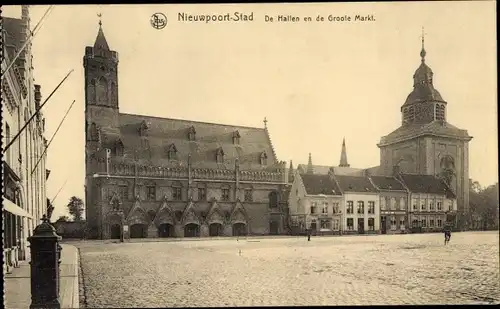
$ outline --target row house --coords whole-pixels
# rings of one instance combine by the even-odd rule
[[[378,190],[380,197],[380,219],[381,229],[380,227],[381,234],[398,234],[407,232],[408,221],[408,211],[407,207],[408,203],[408,192],[403,183],[393,176],[369,176],[369,179]]]
[[[15,56],[21,49],[30,36],[30,21],[28,5],[22,5],[21,19],[17,18],[2,17],[2,47],[4,56],[1,63],[3,73],[1,97],[2,101],[2,134],[4,147],[11,143],[10,147],[3,152],[3,204],[2,215],[4,268],[8,273],[29,255],[27,237],[31,236],[43,215],[47,213],[46,181],[50,172],[46,168],[46,157],[45,120],[41,112],[37,113],[22,133],[18,135],[20,131],[36,112],[41,103],[41,95],[40,86],[34,84],[34,73],[31,43],[27,44],[8,71],[5,71]]]
[[[342,212],[343,214],[342,219],[343,231],[348,234],[366,234],[379,233],[380,227],[380,204],[379,206],[380,196],[378,190],[366,176],[357,176],[335,175],[332,170],[331,177],[335,180],[342,193],[343,199]]]
[[[457,204],[455,194],[446,184],[443,180],[431,175],[398,174],[397,176],[404,184],[408,190],[409,194],[409,204],[408,213],[410,226],[414,232],[432,232],[441,231],[446,224],[456,226]]]
[[[328,175],[301,174],[298,172],[294,175],[294,180],[291,187],[288,200],[289,214],[289,225],[292,235],[302,234],[309,230],[314,234],[320,233],[323,234],[335,234],[341,232],[341,219],[342,197],[340,189],[334,180]]]

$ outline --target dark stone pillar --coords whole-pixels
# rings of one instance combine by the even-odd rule
[[[60,309],[59,290],[60,269],[59,269],[61,253],[61,248],[59,244],[61,237],[57,235],[54,227],[49,222],[45,214],[42,219],[42,223],[36,227],[32,236],[28,238],[31,250],[31,302],[30,309],[41,308]]]

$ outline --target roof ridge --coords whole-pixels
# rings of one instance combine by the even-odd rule
[[[168,118],[156,116],[145,115],[137,114],[133,114],[120,112],[119,115],[142,117],[152,118],[164,120],[172,120],[176,121],[187,122],[203,124],[214,125],[231,127],[236,128],[257,129],[261,130],[265,130],[265,129],[257,127],[245,126],[238,125],[224,124],[212,122],[208,122],[202,121],[183,119],[175,118]]]

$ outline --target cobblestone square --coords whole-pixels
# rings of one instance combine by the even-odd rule
[[[371,305],[500,303],[499,280],[499,232],[465,232],[453,234],[449,245],[444,247],[442,234],[323,237],[313,237],[309,243],[305,237],[219,239],[116,243],[97,241],[80,242],[76,244],[80,249],[86,303],[88,308],[125,307],[236,306],[297,305]]]

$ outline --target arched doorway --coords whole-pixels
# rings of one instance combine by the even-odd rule
[[[112,224],[110,228],[110,238],[113,239],[120,239],[121,237],[121,229],[122,231],[121,225],[117,224]]]
[[[174,227],[172,224],[166,223],[162,223],[164,224],[160,224],[158,228],[158,233],[159,237],[165,238],[168,237],[174,237],[175,231]]]
[[[200,231],[199,225],[198,225],[194,223],[190,223],[184,226],[184,237],[199,237]]]
[[[130,227],[130,238],[146,238],[147,236],[147,226],[144,224],[135,224]]]
[[[278,222],[274,221],[271,221],[270,224],[270,234],[273,235],[278,235],[279,233],[279,226]]]
[[[223,234],[223,228],[222,224],[218,223],[213,223],[209,225],[209,236],[222,236]]]
[[[242,223],[234,223],[232,227],[233,236],[245,236],[247,235],[247,231],[246,224]]]

